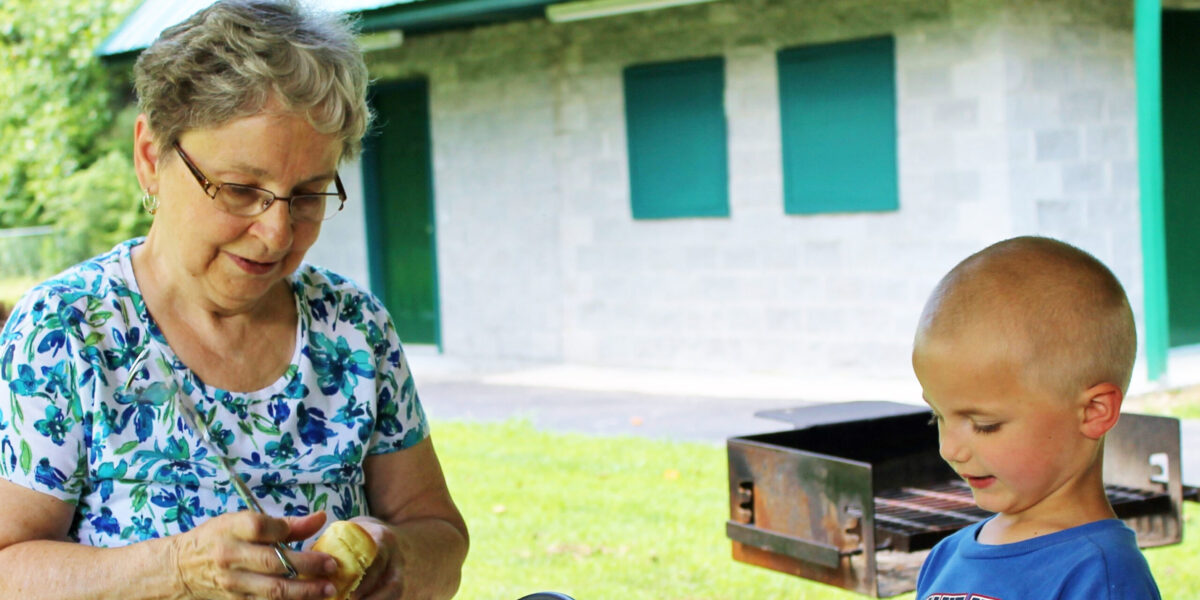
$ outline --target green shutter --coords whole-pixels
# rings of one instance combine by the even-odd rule
[[[898,210],[898,195],[894,41],[890,37],[780,50],[778,54],[785,208],[787,214]]]
[[[727,134],[723,100],[724,86],[724,62],[721,57],[691,61],[628,67],[624,72],[626,118],[632,213],[635,219],[728,216]]]

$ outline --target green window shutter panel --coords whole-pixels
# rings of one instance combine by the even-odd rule
[[[728,194],[727,137],[723,98],[724,90],[724,62],[721,57],[680,62],[632,66],[624,70],[624,83],[632,214],[635,219],[690,217],[716,217],[729,215]]]
[[[898,210],[898,194],[894,40],[889,37],[847,42],[785,49],[778,52],[784,182],[785,212],[791,214]]]

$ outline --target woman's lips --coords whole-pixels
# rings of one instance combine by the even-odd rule
[[[247,259],[233,254],[229,254],[234,263],[247,273],[254,275],[264,275],[270,273],[275,267],[278,262],[260,262]]]
[[[975,489],[985,489],[995,482],[995,476],[976,476],[961,474],[963,478],[968,484],[971,487]]]

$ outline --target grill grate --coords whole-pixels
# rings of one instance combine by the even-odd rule
[[[936,543],[956,531],[986,518],[992,514],[975,505],[970,488],[963,481],[954,480],[926,487],[903,487],[882,492],[874,498],[875,508],[876,537],[879,547],[909,552],[931,548]],[[1169,494],[1152,492],[1116,485],[1106,485],[1107,497],[1119,518],[1127,518],[1156,513],[1171,507]]]

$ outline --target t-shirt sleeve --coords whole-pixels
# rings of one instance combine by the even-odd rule
[[[79,392],[79,376],[88,376],[89,369],[80,369],[77,353],[82,345],[83,312],[71,305],[57,302],[53,294],[35,290],[16,306],[0,336],[0,399],[0,476],[11,482],[71,503],[77,502],[86,478],[87,461],[85,438],[87,427]]]
[[[376,425],[369,445],[369,455],[383,454],[411,447],[424,440],[429,434],[429,427],[400,341],[390,316],[381,308],[373,324],[378,331],[372,333],[377,373]]]

